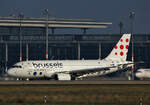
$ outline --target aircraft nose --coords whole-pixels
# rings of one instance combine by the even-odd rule
[[[16,76],[15,70],[13,69],[9,69],[7,72],[8,75],[11,76]]]
[[[135,76],[139,78],[141,77],[141,73],[135,73]]]

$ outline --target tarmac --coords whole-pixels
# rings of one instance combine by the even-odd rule
[[[126,81],[122,81],[118,80],[114,81],[106,81],[108,80],[104,81],[82,81],[84,80],[76,81],[50,81],[46,80],[46,81],[41,80],[37,81],[38,80],[34,81],[0,81],[0,85],[150,85],[150,81],[128,81],[130,80]]]

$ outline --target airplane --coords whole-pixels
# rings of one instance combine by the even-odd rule
[[[135,74],[136,77],[142,80],[145,79],[149,79],[150,77],[150,69],[148,68],[140,68],[142,69],[138,69]]]
[[[101,60],[97,59],[99,60],[35,60],[25,61],[19,62],[13,65],[7,72],[9,76],[12,76],[18,78],[45,78],[43,77],[49,78],[53,78],[57,80],[75,80],[79,77],[92,75],[93,76],[98,75],[102,75],[102,73],[109,73],[117,71],[119,69],[123,69],[131,66],[134,63],[131,61],[127,61],[128,50],[131,37],[131,34],[123,34],[119,41],[118,42],[114,47],[110,54],[105,58]]]

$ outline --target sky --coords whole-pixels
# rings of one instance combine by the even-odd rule
[[[120,23],[120,20],[123,24],[123,32],[125,33],[129,33],[130,31],[130,23],[129,14],[131,11],[135,12],[135,18],[134,22],[133,33],[146,34],[150,33],[150,11],[149,13],[150,8],[149,3],[150,5],[150,0],[0,0],[0,16],[9,16],[10,14],[14,14],[18,15],[18,13],[23,12],[24,16],[27,17],[43,17],[42,12],[44,8],[48,8],[49,10],[50,16],[56,18],[60,18],[87,19],[93,19],[97,21],[104,22],[112,22],[112,26],[111,24],[107,29],[91,29],[86,32],[93,33],[119,34],[119,28],[118,24]],[[80,31],[78,30],[73,30],[76,31]],[[68,29],[67,32],[69,33]]]

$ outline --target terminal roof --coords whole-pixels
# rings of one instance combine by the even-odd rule
[[[99,22],[94,20],[88,19],[63,19],[53,18],[49,18],[48,21],[48,27],[51,28],[88,28],[86,29],[93,28],[107,28],[107,26],[113,24],[110,22]],[[20,26],[20,23],[22,27],[45,27],[46,25],[46,19],[44,18],[34,18],[26,17],[22,18],[16,17],[0,17],[0,26],[3,27],[7,27],[11,26],[12,27],[16,27]]]

